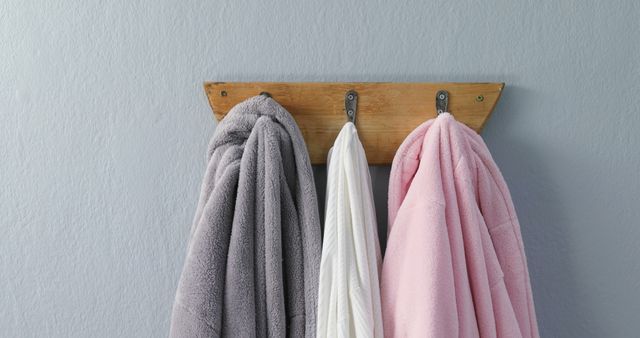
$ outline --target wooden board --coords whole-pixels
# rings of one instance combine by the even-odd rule
[[[499,99],[505,83],[287,83],[265,82],[207,82],[204,87],[216,119],[221,120],[230,109],[239,102],[263,92],[267,92],[279,103],[291,113],[299,126],[305,139],[312,163],[319,164],[326,163],[327,154],[341,128],[347,120],[344,103],[346,91],[355,90],[358,94],[358,107],[356,117],[356,126],[370,164],[390,164],[398,147],[409,133],[425,121],[436,116],[435,103],[436,91],[443,89],[449,92],[449,110],[457,120],[480,132]]]

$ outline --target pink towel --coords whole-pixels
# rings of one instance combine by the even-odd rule
[[[519,225],[507,186],[481,137],[447,113],[443,113],[437,118],[426,122],[411,133],[398,150],[392,165],[389,192],[389,232],[381,279],[381,291],[385,337],[539,337],[524,249]]]

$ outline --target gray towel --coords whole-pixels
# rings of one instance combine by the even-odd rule
[[[321,253],[321,234],[315,185],[306,146],[296,123],[287,111],[270,97],[256,96],[236,105],[219,124],[209,146],[209,160],[201,190],[201,194],[188,246],[186,259],[176,294],[171,323],[170,337],[315,337],[319,269]]]

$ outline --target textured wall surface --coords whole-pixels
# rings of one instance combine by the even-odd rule
[[[321,81],[505,81],[507,88],[483,134],[512,191],[522,225],[542,337],[636,337],[640,328],[640,113],[640,4],[636,1],[359,1],[141,1],[81,2],[4,0],[0,5],[0,335],[8,337],[161,337],[167,334],[171,307],[204,168],[206,144],[215,127],[200,84],[206,80]],[[379,206],[384,204],[388,168],[373,169]]]

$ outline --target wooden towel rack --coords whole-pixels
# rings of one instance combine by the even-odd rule
[[[216,118],[220,121],[234,105],[250,97],[266,92],[290,112],[300,127],[306,142],[312,164],[321,164],[326,163],[327,154],[341,128],[347,120],[345,109],[345,93],[351,89],[358,93],[356,126],[370,164],[390,164],[398,147],[409,133],[423,122],[437,115],[435,106],[436,94],[439,90],[446,90],[449,94],[448,110],[458,119],[479,133],[495,107],[505,83],[357,83],[319,83],[303,82],[299,83],[267,82],[207,82],[204,86],[210,104]]]

